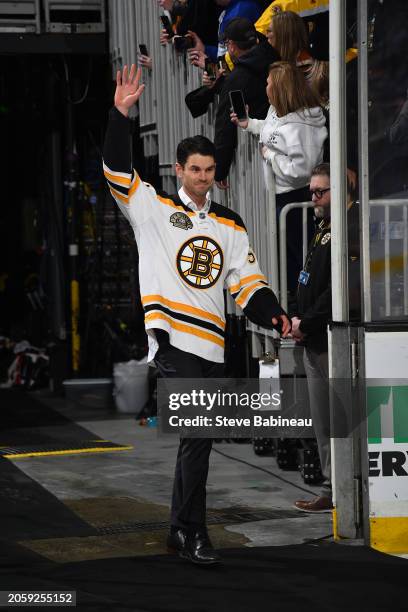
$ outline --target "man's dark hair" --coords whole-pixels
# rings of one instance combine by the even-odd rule
[[[312,171],[311,176],[321,175],[326,176],[330,179],[330,163],[323,163],[316,166]],[[358,191],[357,189],[357,185],[354,185],[350,177],[348,172],[347,174],[347,192],[353,201],[356,199]]]
[[[215,160],[215,148],[213,143],[205,136],[197,135],[196,136],[185,138],[177,146],[176,158],[178,163],[182,166],[184,166],[189,156],[195,154],[199,154],[203,156],[212,156]]]
[[[326,176],[330,179],[330,164],[328,163],[322,163],[318,165],[312,170],[311,176],[315,176],[320,175]]]
[[[234,42],[240,50],[244,51],[252,48],[258,43],[258,34],[254,25],[251,21],[245,18],[237,17],[229,21],[226,26],[223,35],[220,37],[225,41],[230,40]]]

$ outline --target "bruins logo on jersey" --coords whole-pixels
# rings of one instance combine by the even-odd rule
[[[221,248],[214,240],[204,236],[197,236],[185,242],[179,250],[177,257],[177,269],[182,279],[191,286],[198,289],[208,289],[216,283],[222,271],[223,265],[223,254]]]
[[[174,227],[177,227],[186,230],[193,228],[193,225],[188,215],[182,212],[175,212],[175,213],[171,215],[170,220]]]

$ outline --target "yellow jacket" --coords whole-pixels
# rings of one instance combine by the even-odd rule
[[[270,24],[273,13],[281,11],[292,11],[297,13],[302,17],[306,17],[329,10],[329,0],[274,0],[261,16],[255,24],[256,29],[266,36],[266,31]]]

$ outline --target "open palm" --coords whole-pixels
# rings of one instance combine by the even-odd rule
[[[114,105],[121,113],[127,116],[129,110],[139,99],[146,85],[138,85],[141,77],[141,69],[136,70],[136,65],[132,64],[131,68],[129,73],[127,65],[125,65],[122,72],[118,69],[116,79],[116,89],[114,99]]]

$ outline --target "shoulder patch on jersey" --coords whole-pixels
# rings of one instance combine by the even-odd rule
[[[177,269],[180,276],[188,285],[197,289],[207,289],[215,285],[221,274],[223,267],[223,253],[220,246],[211,238],[204,236],[196,236],[185,242],[181,247],[177,255]]]
[[[193,224],[187,214],[186,214],[182,212],[174,212],[170,217],[170,221],[174,227],[180,228],[186,230],[192,229],[193,228]]]
[[[328,243],[330,241],[331,237],[331,233],[329,232],[324,235],[321,241],[321,244],[324,245]]]

